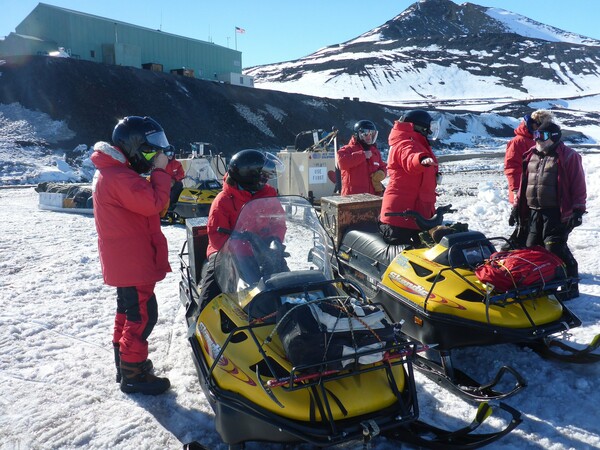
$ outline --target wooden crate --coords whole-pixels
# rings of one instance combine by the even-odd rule
[[[382,198],[371,194],[354,194],[356,195],[344,196],[321,197],[321,218],[323,225],[326,230],[333,238],[336,248],[341,242],[342,237],[348,227],[368,223],[377,223],[379,218],[381,207]]]

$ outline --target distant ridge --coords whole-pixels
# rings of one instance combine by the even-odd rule
[[[505,10],[466,3],[459,5],[449,0],[420,0],[384,24],[349,41],[329,46],[297,60],[247,68],[244,73],[255,77],[256,87],[334,98],[358,97],[362,100],[395,105],[410,102],[421,102],[428,105],[441,106],[448,100],[481,99],[511,101],[553,97],[560,98],[600,93],[600,41],[558,29]]]

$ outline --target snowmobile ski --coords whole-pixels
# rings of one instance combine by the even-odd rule
[[[442,360],[445,363],[439,364],[424,357],[416,356],[413,367],[433,381],[441,385],[450,390],[466,401],[472,401],[479,402],[504,399],[515,394],[522,389],[527,386],[527,382],[520,373],[510,366],[502,366],[492,381],[486,384],[481,384],[462,371],[453,367],[447,357],[445,360],[442,354]],[[514,387],[510,390],[503,392],[494,389],[501,381],[505,380],[507,374],[513,375],[515,382]]]
[[[600,354],[593,352],[600,347],[600,334],[597,334],[585,348],[578,349],[562,341],[555,338],[544,339],[543,341],[533,343],[529,346],[537,353],[547,359],[579,364],[595,363],[600,362]]]
[[[452,432],[444,430],[418,420],[411,423],[406,426],[382,433],[383,436],[390,440],[396,440],[415,445],[421,448],[427,448],[437,450],[445,450],[474,449],[488,445],[509,433],[522,422],[521,413],[501,401],[496,407],[510,416],[509,424],[503,430],[493,433],[473,433],[492,413],[492,406],[487,402],[482,402],[479,406],[476,416],[472,422],[467,426]]]

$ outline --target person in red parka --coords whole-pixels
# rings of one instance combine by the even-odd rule
[[[533,138],[533,134],[542,123],[553,120],[553,116],[551,112],[546,110],[536,110],[530,115],[525,115],[519,125],[514,131],[515,137],[508,142],[506,149],[504,165],[504,172],[508,182],[509,198],[509,202],[514,205],[516,202],[516,193],[519,188],[519,184],[521,180],[523,156],[525,152],[535,146],[535,142]]]
[[[364,193],[382,196],[384,190],[382,182],[387,175],[386,166],[376,145],[378,132],[373,122],[366,120],[360,120],[354,126],[353,136],[347,145],[337,151],[337,163],[341,172],[342,181],[341,196]]]
[[[170,146],[164,153],[168,158],[168,162],[165,171],[171,176],[171,180],[170,201],[168,210],[173,211],[178,201],[180,195],[183,189],[183,185],[182,181],[185,177],[185,173],[182,164],[175,157],[175,147]]]
[[[387,166],[389,181],[383,196],[382,205],[379,221],[380,232],[387,243],[395,245],[417,245],[419,241],[418,235],[420,230],[414,219],[395,216],[385,216],[389,212],[404,212],[408,210],[416,211],[426,218],[432,217],[435,211],[436,191],[438,172],[438,162],[428,141],[428,136],[432,134],[431,127],[432,117],[424,110],[413,110],[406,113],[400,120],[395,122],[388,139],[390,147]]]
[[[217,253],[229,238],[228,230],[233,230],[242,207],[249,201],[253,199],[278,196],[275,188],[266,183],[283,173],[283,164],[276,156],[253,149],[246,149],[235,154],[230,160],[227,172],[224,177],[223,189],[212,202],[208,218],[207,229],[209,242],[206,255],[207,259],[203,267],[200,298],[201,309],[221,292],[215,278],[215,259]],[[284,220],[265,223],[247,224],[263,238],[275,238],[282,242],[285,235],[285,213],[280,203],[276,202],[272,206],[276,209],[271,216],[281,215]]]
[[[154,376],[151,372],[152,364],[148,357],[148,338],[157,321],[158,309],[154,289],[156,283],[164,278],[171,270],[168,260],[168,247],[166,239],[161,230],[159,213],[168,202],[171,176],[165,171],[168,159],[162,152],[169,144],[162,127],[150,117],[128,116],[119,121],[112,133],[113,146],[106,142],[96,142],[91,159],[97,170],[94,176],[93,187],[94,216],[98,237],[98,248],[104,282],[117,289],[117,309],[114,323],[113,342],[118,381],[122,391],[126,393],[160,394],[170,387],[169,379]],[[140,175],[150,172],[149,180]]]

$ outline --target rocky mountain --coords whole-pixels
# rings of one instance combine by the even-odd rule
[[[510,101],[555,96],[564,98],[600,93],[600,41],[564,31],[498,8],[489,8],[468,3],[457,4],[450,0],[420,0],[384,24],[347,42],[329,46],[298,60],[246,69],[244,73],[254,76],[256,87],[336,98],[358,97],[362,100],[390,104],[420,104],[442,107],[477,107],[482,99],[500,104]]]
[[[51,149],[69,149],[80,144],[91,145],[100,140],[110,141],[112,130],[118,119],[127,115],[148,115],[158,120],[165,129],[169,138],[178,149],[189,149],[190,142],[210,142],[227,156],[245,148],[280,149],[288,145],[293,145],[297,134],[305,130],[339,128],[342,140],[348,140],[353,124],[367,115],[383,127],[391,127],[403,110],[365,102],[324,99],[317,97],[243,87],[128,67],[100,64],[68,58],[53,58],[44,55],[24,58],[10,58],[0,61],[0,104],[8,105],[17,103],[29,110],[48,114],[53,120],[62,121],[71,132],[65,133],[62,142],[17,142],[20,147],[32,144],[45,146]],[[4,117],[0,110],[0,137],[10,136],[10,122],[19,121],[19,117]]]

